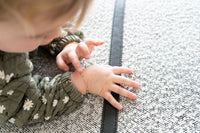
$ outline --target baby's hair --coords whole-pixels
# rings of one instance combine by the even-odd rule
[[[66,25],[68,25],[73,26],[72,30],[76,30],[80,25],[85,16],[86,12],[92,1],[93,0],[0,0],[0,21],[11,21],[16,20],[21,24],[22,24],[27,32],[30,32],[27,34],[35,34],[31,32],[34,32],[31,25],[34,21],[38,21],[38,17],[45,16],[45,20],[52,21],[56,20],[55,19],[64,15],[68,18]]]

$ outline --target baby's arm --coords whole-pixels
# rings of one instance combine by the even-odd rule
[[[83,94],[90,93],[96,94],[103,97],[108,101],[116,108],[120,110],[121,108],[122,110],[122,105],[114,99],[115,98],[111,95],[111,91],[119,94],[123,96],[127,97],[131,99],[135,99],[136,97],[136,95],[127,90],[126,90],[118,85],[116,84],[121,84],[133,87],[134,88],[138,88],[139,84],[127,78],[117,75],[122,73],[131,74],[132,72],[132,70],[127,68],[121,67],[114,67],[102,65],[93,65],[83,70],[83,72],[81,73],[76,72],[72,73],[71,80],[72,78],[72,82],[78,90],[79,92]]]
[[[74,42],[79,43],[83,40],[84,36],[82,32],[81,31],[73,32],[68,32],[62,31],[62,35],[60,37],[56,38],[50,43],[44,46],[41,47],[45,48],[48,52],[49,50],[49,53],[56,56],[57,55],[61,52],[66,45],[71,43]]]
[[[103,44],[105,42],[89,39],[88,39],[83,42],[83,33],[79,31],[76,32],[72,33],[73,32],[69,32],[62,36],[55,39],[49,44],[43,47],[50,51],[51,54],[53,55],[57,55],[56,60],[57,65],[61,70],[65,71],[69,71],[69,67],[68,64],[71,63],[72,63],[75,69],[79,72],[83,71],[80,63],[80,59],[85,58],[85,59],[89,59],[90,57],[90,55],[94,47],[94,46],[98,46]]]
[[[37,75],[32,77],[31,72],[33,68],[32,64],[28,58],[28,54],[2,54],[0,57],[0,123],[8,121],[20,127],[24,125],[40,122],[46,121],[60,115],[69,113],[75,109],[80,104],[83,99],[83,95],[77,91],[71,82],[70,77],[71,73],[66,73],[58,75],[52,79],[47,77],[41,78],[43,77]]]

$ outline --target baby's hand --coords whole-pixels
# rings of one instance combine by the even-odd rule
[[[82,41],[81,43],[73,42],[64,47],[64,48],[57,56],[56,60],[57,66],[61,69],[68,72],[69,68],[67,64],[72,63],[75,68],[78,72],[82,72],[82,70],[81,65],[79,60],[83,58],[89,59],[90,57],[90,55],[94,47],[94,46],[98,46],[103,44],[104,42],[101,41],[87,40],[83,43]]]
[[[116,108],[120,110],[121,108],[122,110],[122,105],[118,102],[116,100],[112,95],[111,92],[114,92],[131,99],[135,99],[136,97],[137,96],[133,93],[123,88],[116,84],[121,84],[133,87],[134,88],[138,88],[139,84],[127,78],[117,75],[122,73],[131,74],[132,72],[132,70],[127,68],[119,67],[114,67],[102,65],[93,65],[83,70],[83,71],[81,74],[76,72],[72,73],[72,78],[71,76],[72,82],[78,90],[80,92],[83,94],[90,93],[96,94],[103,97],[109,102]]]

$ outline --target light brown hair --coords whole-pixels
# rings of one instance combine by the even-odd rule
[[[88,8],[93,0],[0,0],[0,21],[17,21],[23,25],[24,25],[26,30],[31,28],[31,23],[36,20],[37,16],[45,16],[45,19],[49,21],[53,21],[54,20],[58,17],[60,17],[64,15],[68,17],[66,26],[73,23],[75,23],[72,29],[77,29],[77,28],[81,23],[85,16]]]

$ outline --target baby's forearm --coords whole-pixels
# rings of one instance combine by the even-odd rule
[[[87,91],[87,86],[81,74],[82,73],[80,73],[76,71],[71,74],[71,79],[72,83],[75,87],[81,94],[85,95],[87,93],[86,89]]]

